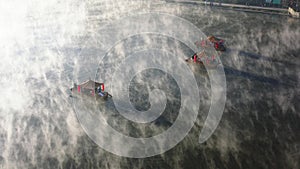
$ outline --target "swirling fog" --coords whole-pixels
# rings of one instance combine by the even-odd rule
[[[65,1],[52,0],[46,1],[31,0],[27,2],[15,0],[0,3],[0,53],[1,57],[0,68],[0,84],[2,96],[0,100],[0,168],[9,169],[30,168],[98,168],[117,169],[122,168],[139,169],[212,168],[248,168],[297,169],[300,165],[299,80],[300,26],[299,21],[285,16],[243,12],[220,8],[213,8],[191,4],[168,3],[164,1],[130,0],[119,1],[115,0]],[[89,43],[95,34],[105,37],[105,32],[98,32],[102,27],[130,15],[149,11],[154,12],[161,12],[178,16],[192,23],[207,35],[214,35],[226,40],[227,51],[220,56],[226,74],[227,98],[223,116],[215,132],[205,143],[199,144],[198,138],[209,109],[211,95],[209,78],[205,69],[190,65],[199,86],[200,106],[197,119],[192,129],[182,141],[172,149],[160,155],[140,159],[120,157],[102,149],[88,136],[80,124],[75,111],[79,109],[89,110],[97,109],[89,112],[98,113],[106,119],[108,124],[125,135],[136,137],[150,137],[166,131],[177,118],[180,105],[179,87],[173,77],[162,71],[154,69],[138,73],[129,85],[129,98],[135,108],[144,111],[149,109],[149,93],[146,89],[159,88],[164,91],[167,99],[166,108],[160,117],[151,123],[139,124],[131,122],[118,114],[111,100],[96,103],[92,100],[71,98],[68,90],[74,83],[80,83],[88,79],[104,80],[99,72],[106,70],[99,67],[101,58],[108,51],[100,51],[105,44],[101,40],[98,44]],[[143,49],[150,45],[157,46],[172,53],[180,53],[187,58],[195,52],[174,38],[157,35],[136,35],[120,42],[120,47],[106,55],[110,61],[115,62],[111,56],[119,52],[124,53],[130,44],[142,44]],[[116,144],[119,140],[112,140],[111,144]]]

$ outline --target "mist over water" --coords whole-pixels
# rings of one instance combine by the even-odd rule
[[[0,53],[1,57],[0,68],[0,85],[2,92],[0,99],[0,168],[8,169],[21,168],[129,168],[133,169],[150,168],[213,168],[286,168],[290,169],[299,168],[300,155],[299,90],[299,77],[300,30],[299,21],[288,17],[235,11],[188,4],[167,3],[163,1],[143,1],[127,0],[123,1],[105,0],[83,2],[79,1],[60,1],[54,0],[43,2],[33,0],[25,2],[15,0],[0,3]],[[107,32],[98,31],[105,26],[132,15],[149,11],[167,13],[183,18],[192,23],[207,35],[214,35],[226,41],[227,51],[220,56],[226,74],[227,98],[223,116],[217,129],[205,143],[199,144],[198,139],[209,109],[211,96],[209,77],[204,67],[200,68],[190,65],[199,87],[200,105],[197,119],[192,129],[182,141],[172,149],[160,155],[140,159],[120,157],[102,149],[88,136],[80,124],[74,109],[74,105],[88,112],[99,113],[99,120],[106,120],[106,123],[125,135],[135,137],[150,137],[166,131],[178,116],[181,101],[178,85],[172,76],[155,69],[138,73],[129,85],[129,98],[135,108],[145,111],[150,107],[148,90],[158,86],[164,91],[167,99],[166,107],[161,117],[151,123],[139,124],[131,122],[119,114],[114,107],[112,100],[95,104],[94,100],[83,99],[73,100],[69,97],[68,89],[75,83],[80,83],[90,78],[102,81],[103,76],[97,74],[101,59],[106,53],[106,44],[95,38],[95,34],[104,38]],[[191,56],[194,52],[181,42],[169,37],[148,34],[133,36],[124,40],[107,57],[109,62],[105,66],[112,66],[115,61],[114,54],[125,54],[132,44],[141,44],[144,50],[149,45],[179,54],[182,58]],[[118,144],[120,140],[111,140],[111,144]],[[154,87],[152,79],[158,82]],[[181,27],[175,23],[173,27]],[[146,27],[152,25],[140,25]],[[174,58],[181,60],[179,56]]]

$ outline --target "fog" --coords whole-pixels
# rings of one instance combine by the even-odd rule
[[[299,168],[300,155],[299,114],[299,74],[300,32],[299,21],[285,16],[251,13],[187,4],[167,3],[163,1],[131,0],[117,1],[113,0],[67,1],[50,0],[44,3],[36,0],[24,1],[14,0],[8,2],[0,1],[0,76],[0,86],[2,90],[0,100],[0,168],[10,169],[19,168],[132,168],[137,169],[148,168]],[[194,43],[209,35],[214,35],[225,40],[227,51],[217,57],[222,66],[212,70],[201,66],[185,63],[184,59],[201,49],[197,48]],[[112,93],[113,97],[107,101],[99,101],[83,96],[69,97],[73,83],[80,83],[89,79],[104,82],[106,90]],[[175,128],[183,135],[170,135],[153,140],[146,151],[143,146],[148,144],[140,140],[134,144],[114,138],[113,132],[108,132],[104,135],[107,128],[112,128],[125,138],[150,138]],[[220,103],[220,110],[212,121],[207,120],[209,131],[205,140],[198,142],[213,103]],[[138,123],[128,120],[135,117],[137,121],[150,116],[138,117],[140,112],[153,110],[151,117],[161,116],[146,123]],[[135,109],[134,116],[120,112],[116,105],[121,105],[122,110]],[[214,83],[215,77],[226,84],[223,91],[223,83]],[[225,91],[226,98],[222,107],[222,95]],[[179,118],[180,127],[172,127]],[[151,13],[153,17],[139,17]],[[208,51],[212,54],[220,54],[215,51]],[[212,86],[219,84],[218,89]],[[106,148],[103,144],[111,146]]]

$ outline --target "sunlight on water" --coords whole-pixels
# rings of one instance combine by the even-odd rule
[[[0,86],[2,90],[0,100],[0,168],[8,169],[31,168],[132,168],[136,169],[147,168],[287,168],[299,168],[299,111],[299,74],[300,32],[299,21],[283,16],[249,13],[219,8],[213,8],[186,3],[170,3],[166,1],[130,0],[92,0],[88,1],[70,0],[63,1],[57,0],[42,1],[36,0],[23,1],[19,0],[0,1]],[[74,84],[96,77],[102,55],[108,57],[105,71],[115,62],[115,54],[123,55],[130,54],[128,49],[135,44],[143,44],[135,50],[146,49],[150,46],[160,48],[180,55],[179,59],[192,56],[193,51],[180,42],[168,37],[146,35],[127,37],[110,51],[106,48],[114,39],[105,43],[102,39],[118,38],[123,35],[108,34],[118,27],[105,28],[127,17],[150,11],[161,12],[181,17],[192,23],[207,35],[214,35],[226,40],[227,51],[220,57],[226,74],[227,98],[223,116],[215,133],[203,144],[199,144],[198,139],[209,109],[212,90],[207,71],[192,65],[200,90],[200,111],[194,126],[186,137],[174,148],[160,155],[143,159],[131,159],[117,156],[102,149],[90,139],[80,124],[74,109],[69,89]],[[85,101],[83,108],[96,109],[100,120],[127,136],[140,137],[149,137],[163,132],[169,128],[177,118],[181,99],[178,95],[178,87],[172,77],[161,72],[153,71],[138,73],[128,86],[131,92],[129,96],[132,105],[141,110],[146,110],[151,106],[148,102],[149,90],[153,88],[153,84],[145,78],[150,76],[157,81],[156,85],[165,90],[168,100],[162,117],[150,124],[138,124],[130,122],[118,113],[111,100],[96,106],[92,100],[90,108]],[[180,29],[182,25],[174,23],[171,27]],[[183,35],[193,34],[187,30],[181,30]],[[120,144],[119,140],[111,140],[111,144]],[[138,29],[143,29],[152,26],[144,24]],[[132,32],[138,28],[123,31]],[[104,28],[108,32],[101,32]],[[98,80],[105,80],[98,76]],[[129,144],[123,143],[126,148]],[[119,23],[129,24],[124,21]]]

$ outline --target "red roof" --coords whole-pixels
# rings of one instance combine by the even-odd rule
[[[99,86],[103,85],[103,83],[96,82],[91,80],[87,80],[89,81],[84,82],[78,85],[82,86],[80,87],[86,89],[90,89],[95,90],[95,88],[97,88]]]

